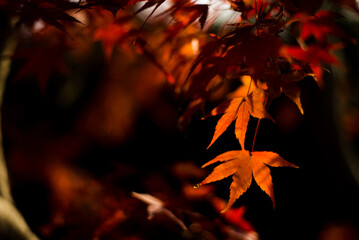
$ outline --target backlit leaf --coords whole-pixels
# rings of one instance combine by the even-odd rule
[[[252,176],[258,185],[271,199],[274,209],[275,207],[275,200],[273,190],[273,185],[269,167],[267,166],[276,167],[292,167],[297,168],[297,166],[285,160],[276,153],[264,151],[251,152],[244,150],[237,150],[235,151],[229,151],[218,156],[203,166],[204,167],[217,162],[224,162],[213,169],[212,173],[199,184],[200,185],[206,184],[223,179],[232,175],[232,182],[230,186],[230,193],[229,200],[226,206],[222,211],[223,213],[230,208],[238,198],[244,194],[250,186],[252,181]]]
[[[213,109],[210,116],[214,116],[223,113],[223,116],[218,120],[212,140],[208,147],[208,149],[229,126],[235,120],[235,134],[242,148],[245,149],[244,145],[248,122],[251,116],[259,119],[266,118],[272,119],[268,113],[267,113],[262,101],[260,101],[261,97],[264,93],[264,90],[258,88],[246,97],[242,98],[233,98],[230,102],[226,102]]]

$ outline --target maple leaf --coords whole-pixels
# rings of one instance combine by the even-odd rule
[[[229,0],[231,7],[234,11],[238,11],[242,13],[241,18],[247,20],[255,18],[259,19],[260,18],[265,18],[271,11],[273,7],[276,3],[276,1],[256,0]]]
[[[160,1],[154,0],[155,1],[148,0],[144,5],[137,10],[134,14],[135,15],[145,10],[154,6],[155,6],[155,7],[151,14],[149,15],[152,15],[155,10],[164,2],[166,1],[164,0],[158,0]]]
[[[210,41],[205,45],[202,48],[201,52],[200,52],[195,60],[192,65],[187,76],[186,80],[188,80],[191,75],[200,63],[207,59],[207,60],[218,50],[222,43],[221,41],[218,37],[214,36],[213,35],[211,41]]]
[[[64,25],[63,27],[63,22],[74,23],[81,23],[80,21],[66,13],[65,11],[73,9],[79,9],[80,5],[77,3],[66,2],[36,1],[26,1],[18,6],[21,6],[17,10],[18,13],[20,13],[20,22],[32,26],[37,20],[41,19],[45,22],[61,30],[61,31],[66,32]]]
[[[308,39],[313,35],[317,41],[322,44],[327,44],[327,39],[330,35],[339,37],[344,39],[348,39],[348,36],[344,32],[334,21],[340,17],[340,14],[330,11],[323,10],[318,12],[313,16],[304,15],[299,17],[303,23],[301,31],[300,38],[304,40],[304,41]]]
[[[277,98],[282,93],[295,103],[302,114],[303,114],[303,110],[300,99],[301,92],[299,87],[296,83],[308,76],[315,78],[315,75],[311,73],[308,73],[302,70],[294,70],[290,72],[282,74],[280,73],[279,68],[268,73],[264,72],[262,76],[262,80],[264,80],[267,84],[270,95],[273,99]]]
[[[142,1],[146,1],[144,0],[88,0],[85,5],[82,6],[83,9],[90,8],[94,6],[100,6],[104,9],[111,12],[114,17],[115,17],[117,13],[120,9],[124,9],[124,8],[135,4]]]
[[[167,31],[167,36],[164,42],[171,42],[175,36],[179,34],[183,30],[185,29],[191,24],[198,19],[202,30],[207,20],[209,6],[206,4],[197,4],[189,3],[185,0],[182,4],[181,1],[175,4],[170,8],[162,13],[161,15],[165,14],[169,12],[173,17],[175,23],[167,28],[166,33]]]
[[[223,116],[218,120],[212,140],[208,147],[208,149],[229,126],[235,120],[235,134],[243,150],[244,149],[244,145],[248,122],[250,118],[250,115],[256,118],[260,119],[264,118],[268,118],[274,121],[271,117],[266,111],[265,107],[263,104],[265,95],[264,90],[258,88],[255,90],[246,97],[242,98],[234,98],[230,101],[226,101],[222,103],[210,112],[209,116],[213,116],[223,114]]]
[[[173,5],[168,9],[161,14],[163,14],[170,13],[174,18],[182,27],[186,27],[197,19],[199,19],[199,20],[202,30],[208,15],[208,11],[209,5],[207,4],[195,4],[195,1],[189,0],[179,0],[177,1],[173,1]]]
[[[242,12],[247,12],[252,9],[251,5],[252,5],[249,1],[239,0],[229,0],[231,7],[234,11]],[[247,19],[246,15],[244,19]]]
[[[325,46],[322,46],[318,44],[313,44],[309,45],[306,49],[302,49],[301,47],[297,46],[283,46],[281,49],[281,53],[284,57],[288,59],[290,63],[298,65],[304,69],[307,68],[306,65],[309,65],[311,70],[315,73],[318,85],[322,85],[322,73],[323,69],[322,64],[332,64],[340,67],[341,64],[334,55],[330,53],[330,51],[342,48],[343,44],[339,43],[337,44],[329,44]]]
[[[245,64],[246,68],[250,75],[255,77],[259,75],[268,65],[269,60],[277,58],[283,41],[277,35],[283,24],[279,22],[269,24],[264,30],[259,31],[259,36],[256,29],[257,25],[249,24],[244,25],[227,34],[223,39],[225,45],[228,50],[224,55],[224,59],[222,62],[222,68],[229,69],[241,63]]]
[[[234,203],[237,199],[245,193],[250,186],[253,178],[261,189],[270,197],[274,208],[275,208],[275,202],[272,179],[269,166],[274,167],[291,167],[298,168],[297,166],[285,160],[276,153],[265,151],[259,151],[251,152],[244,150],[235,150],[233,151],[229,151],[219,155],[202,166],[202,168],[217,162],[224,162],[213,169],[212,173],[205,178],[198,186],[221,180],[232,175],[233,181],[230,186],[230,193],[229,200],[226,206],[222,211],[223,212],[227,211]]]
[[[199,20],[201,27],[202,30],[203,28],[205,23],[208,15],[208,5],[206,4],[194,4],[194,5],[183,7],[182,8],[175,11],[175,16],[176,20],[180,22],[185,26],[186,26],[193,22],[197,19]]]
[[[137,10],[134,14],[135,15],[145,10],[154,6],[155,6],[153,10],[151,12],[147,17],[143,23],[141,28],[145,26],[145,25],[148,20],[154,13],[165,1],[166,0],[148,0],[144,5]]]

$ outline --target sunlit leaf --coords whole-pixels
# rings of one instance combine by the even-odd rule
[[[297,166],[285,160],[276,153],[263,151],[251,152],[244,150],[238,151],[229,151],[218,156],[203,166],[204,167],[217,162],[224,162],[213,169],[212,173],[207,178],[202,181],[199,185],[207,184],[212,182],[221,180],[232,175],[232,182],[230,186],[230,193],[229,200],[226,206],[222,211],[223,212],[227,211],[234,203],[237,199],[245,193],[250,186],[252,181],[252,176],[260,188],[271,198],[274,209],[275,207],[275,202],[273,190],[273,185],[269,167],[267,166],[276,167],[293,167],[297,168]]]
[[[268,113],[267,113],[262,101],[264,92],[262,89],[257,89],[246,97],[242,98],[235,98],[230,101],[227,101],[219,105],[219,106],[212,110],[209,116],[213,116],[223,114],[223,116],[218,120],[212,140],[208,147],[208,149],[229,126],[235,120],[235,134],[242,148],[245,149],[245,144],[244,146],[248,122],[251,116],[260,119],[265,118],[272,119]]]

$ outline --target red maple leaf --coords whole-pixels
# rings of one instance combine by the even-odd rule
[[[94,6],[99,6],[106,10],[111,12],[113,15],[115,17],[118,11],[127,7],[135,4],[142,1],[146,1],[144,0],[88,0],[86,4],[82,7],[83,9],[88,8],[90,8]]]
[[[77,19],[65,12],[68,10],[75,9],[81,9],[80,4],[76,3],[64,1],[24,1],[20,4],[14,4],[13,9],[19,16],[19,21],[31,27],[37,20],[41,19],[45,22],[53,26],[54,26],[62,31],[67,32],[63,24],[64,23],[81,23]]]
[[[343,44],[339,43],[340,44],[329,44],[324,46],[317,44],[312,44],[307,47],[307,49],[303,49],[298,46],[282,46],[281,51],[282,55],[287,58],[290,62],[303,68],[307,68],[309,66],[317,78],[318,84],[320,85],[324,84],[322,82],[323,64],[341,66],[341,64],[334,55],[330,53],[331,50],[335,50],[343,47]]]
[[[330,36],[335,36],[344,39],[348,39],[348,37],[342,29],[342,28],[337,25],[335,21],[340,17],[338,13],[330,11],[323,10],[316,13],[315,16],[302,15],[298,17],[302,23],[300,36],[304,41],[308,40],[313,35],[317,41],[321,44],[327,44],[328,38]]]

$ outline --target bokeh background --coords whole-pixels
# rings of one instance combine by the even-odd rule
[[[92,21],[93,25],[103,25],[103,32],[91,32],[70,28],[66,31],[75,38],[63,38],[64,33],[53,27],[47,27],[38,21],[33,34],[24,29],[12,63],[5,90],[2,111],[2,126],[4,149],[15,204],[35,233],[42,239],[132,239],[286,239],[353,240],[359,238],[359,198],[358,177],[359,121],[358,46],[354,41],[338,53],[338,58],[345,62],[346,70],[336,68],[324,73],[325,88],[319,88],[310,76],[300,82],[304,115],[300,114],[295,104],[283,96],[275,100],[268,110],[277,123],[262,120],[254,149],[273,151],[301,168],[271,168],[277,208],[273,210],[270,198],[254,183],[227,214],[219,213],[229,194],[230,179],[194,189],[195,185],[203,180],[211,170],[199,167],[220,153],[239,148],[232,130],[227,131],[210,149],[206,149],[212,137],[218,117],[202,119],[203,113],[199,111],[189,118],[184,118],[185,106],[178,93],[178,89],[169,83],[165,70],[156,65],[157,60],[183,78],[186,74],[180,68],[190,65],[198,51],[197,42],[186,34],[176,40],[174,49],[164,46],[158,49],[158,60],[151,59],[152,55],[140,54],[131,41],[116,38],[114,44],[106,30],[112,20],[111,12],[99,11],[99,16],[77,15],[83,22]],[[134,197],[131,192],[147,193],[163,201],[165,207],[187,226],[187,231],[162,211],[148,220],[147,204]],[[143,27],[152,48],[167,36],[158,35],[164,26],[154,20]],[[342,26],[359,40],[358,21],[357,15],[348,15]],[[217,96],[210,100],[203,110],[207,113],[219,103],[221,91]],[[251,118],[247,139],[253,138],[257,122]],[[140,25],[144,20],[140,18],[128,24]],[[179,66],[170,61],[174,58],[183,60]],[[129,31],[124,27],[118,30],[128,35]],[[69,44],[77,46],[75,51],[68,49]],[[6,17],[1,28],[7,30]],[[185,31],[196,31],[190,27]]]

